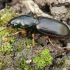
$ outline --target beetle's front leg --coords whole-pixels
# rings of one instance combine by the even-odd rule
[[[17,34],[21,33],[23,35],[27,34],[27,30],[23,29],[23,30],[15,32],[16,33],[13,33],[9,36],[8,37],[17,35]]]

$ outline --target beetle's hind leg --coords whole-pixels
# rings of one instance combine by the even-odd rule
[[[50,43],[54,48],[54,45],[48,36],[46,36],[46,38]]]
[[[53,47],[58,50],[63,51],[65,51],[61,48],[58,48],[58,47],[54,45],[48,36],[46,36],[46,40],[47,38],[48,40]]]

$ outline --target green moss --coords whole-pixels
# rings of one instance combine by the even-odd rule
[[[20,68],[24,69],[26,65],[26,61],[25,57],[23,57],[21,62],[19,66]]]
[[[27,50],[32,47],[32,40],[27,38],[26,39],[24,43],[24,44],[28,43],[27,44],[24,48],[26,50]]]
[[[26,65],[24,69],[25,70],[36,70],[31,67],[32,66]]]
[[[4,70],[4,66],[5,67],[7,63],[4,61],[0,61],[0,70]]]
[[[40,57],[40,59],[37,63],[37,64],[40,68],[44,68],[46,66],[46,62],[42,59]]]
[[[13,51],[13,47],[12,46],[9,42],[14,42],[14,38],[12,37],[8,38],[7,36],[9,36],[9,32],[6,30],[4,30],[0,32],[0,37],[2,38],[0,38],[2,43],[0,45],[0,52],[4,52],[9,53],[12,51]]]
[[[13,47],[10,43],[10,42],[13,43],[15,42],[13,41],[15,41],[13,36],[11,37],[6,37],[10,35],[8,31],[6,30],[4,30],[0,32],[0,37],[1,41],[0,48],[0,52],[7,53],[11,53],[9,52],[13,51]]]
[[[50,65],[51,64],[53,59],[51,55],[50,56],[50,51],[47,49],[46,49],[42,51],[40,55],[33,58],[33,63],[36,63],[40,68],[44,68],[46,65]]]
[[[6,42],[2,44],[0,48],[0,52],[5,52],[10,53],[8,52],[13,51],[13,48],[10,43]]]
[[[30,64],[29,66],[26,62],[26,59],[23,55],[22,60],[19,66],[19,68],[21,68],[23,70],[34,70],[33,66],[32,68]]]
[[[14,14],[12,11],[12,8],[10,7],[6,7],[2,13],[0,13],[0,26],[6,26],[8,22],[9,21],[13,18]]]
[[[7,30],[4,30],[0,32],[0,37],[7,34],[7,32],[6,34]]]
[[[10,42],[13,43],[15,42],[15,40],[13,36],[11,37],[10,38]]]
[[[57,67],[65,66],[66,58],[62,58],[59,64],[56,64]]]
[[[19,42],[21,43],[17,46],[17,50],[15,51],[20,52],[21,51],[24,44],[24,42]]]
[[[30,45],[32,45],[32,40],[30,39],[26,39],[26,42]]]

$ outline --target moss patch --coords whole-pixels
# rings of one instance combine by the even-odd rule
[[[33,63],[36,63],[40,68],[44,68],[47,64],[48,65],[52,64],[52,60],[53,60],[52,56],[50,55],[50,51],[47,49],[44,50],[40,53],[41,54],[33,58]]]

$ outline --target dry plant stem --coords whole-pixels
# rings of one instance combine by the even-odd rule
[[[46,36],[46,40],[47,38],[48,40],[53,47],[58,50],[63,51],[65,51],[61,48],[59,48],[54,45],[48,36]]]
[[[27,10],[31,10],[30,11],[38,16],[42,16],[51,18],[53,17],[49,15],[44,13],[39,7],[33,0],[26,0],[21,3],[26,7]]]
[[[35,35],[33,32],[32,36],[32,40],[33,48],[35,45],[34,37]]]

